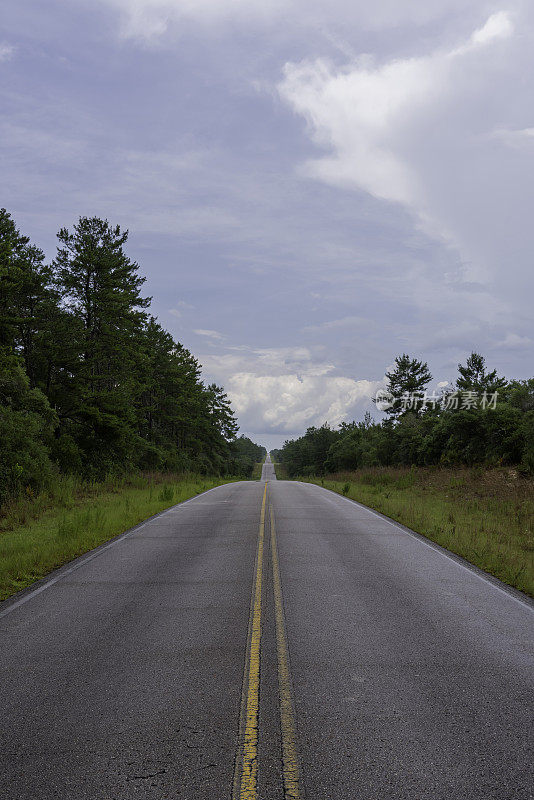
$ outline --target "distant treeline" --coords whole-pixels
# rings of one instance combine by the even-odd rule
[[[321,428],[312,427],[300,438],[285,442],[283,448],[272,452],[273,459],[282,463],[290,477],[324,474],[363,467],[405,465],[485,465],[489,466],[512,465],[525,473],[534,473],[534,379],[509,381],[497,375],[495,370],[487,373],[484,357],[473,352],[465,365],[458,365],[459,373],[455,386],[442,387],[438,392],[429,393],[427,389],[432,377],[426,364],[405,354],[396,358],[394,370],[386,374],[387,389],[377,396],[377,405],[388,417],[378,424],[368,412],[362,422],[343,423],[335,431],[325,423]]]
[[[123,251],[129,233],[98,218],[81,218],[72,230],[59,231],[57,257],[47,265],[42,251],[21,234],[4,208],[0,212],[0,504],[22,490],[36,492],[59,471],[97,480],[112,474],[138,470],[190,471],[219,475],[250,475],[254,462],[261,461],[266,451],[245,437],[236,438],[237,424],[222,387],[203,384],[199,365],[190,352],[172,338],[149,313],[150,299],[140,293],[146,278],[139,276],[139,267]]]

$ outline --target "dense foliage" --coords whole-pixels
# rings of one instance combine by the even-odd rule
[[[363,467],[407,465],[485,465],[489,466],[514,465],[524,473],[534,473],[534,379],[508,381],[497,376],[496,371],[486,372],[484,357],[473,352],[465,365],[460,365],[456,386],[443,388],[439,394],[427,394],[426,389],[432,377],[426,364],[404,354],[396,359],[395,368],[387,375],[386,402],[389,394],[389,407],[383,408],[388,417],[377,423],[368,413],[362,422],[343,423],[335,430],[325,424],[321,427],[312,427],[300,438],[286,442],[281,450],[273,452],[273,457],[282,463],[290,476],[318,475]]]
[[[0,222],[0,503],[20,490],[37,491],[57,471],[76,473],[91,479],[138,469],[189,471],[218,475],[235,474],[249,476],[254,462],[262,459],[263,450],[244,437],[236,440],[237,425],[225,393],[219,386],[202,383],[198,361],[149,315],[150,298],[141,295],[145,279],[139,275],[139,267],[123,251],[129,234],[98,218],[81,218],[72,231],[61,229],[56,259],[47,265],[43,253],[18,231],[10,215],[2,208]]]
[[[250,477],[256,464],[263,462],[267,452],[265,447],[256,444],[247,437],[242,435],[232,443],[232,448],[233,458],[231,472],[235,475],[244,475]]]

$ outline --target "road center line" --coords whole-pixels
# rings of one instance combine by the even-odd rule
[[[262,596],[263,561],[266,499],[267,489],[266,482],[261,510],[255,573],[253,586],[249,628],[249,639],[245,664],[245,672],[243,686],[243,699],[240,724],[240,740],[236,762],[236,770],[232,796],[234,800],[258,800],[258,771],[259,699],[260,665]]]
[[[303,793],[300,781],[296,726],[291,686],[291,681],[289,663],[289,653],[285,628],[280,572],[273,509],[271,505],[270,513],[271,545],[277,650],[282,748],[284,791],[285,800],[303,800]]]

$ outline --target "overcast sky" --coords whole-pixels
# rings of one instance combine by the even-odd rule
[[[130,229],[129,255],[139,262],[160,323],[199,358],[206,378],[227,388],[243,432],[271,448],[312,425],[361,418],[395,356],[403,352],[428,360],[436,382],[455,380],[457,363],[475,349],[508,378],[533,376],[534,104],[534,3],[516,0],[180,0],[3,0],[0,22],[1,135],[1,204],[11,212],[20,228],[53,257],[57,230],[84,215],[99,215]]]

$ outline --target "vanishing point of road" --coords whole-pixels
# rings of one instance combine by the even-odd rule
[[[52,574],[48,579],[0,606],[0,798],[10,800],[128,800],[135,798],[206,800],[404,800],[528,800],[534,796],[533,719],[534,612],[532,603],[425,540],[364,507],[314,485],[276,480],[269,459],[260,481],[224,485],[174,507]]]

